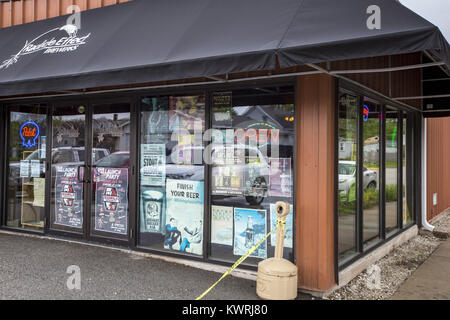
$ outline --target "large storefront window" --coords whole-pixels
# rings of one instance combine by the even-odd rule
[[[386,105],[381,98],[377,100],[351,91],[345,84],[339,91],[337,151],[338,157],[337,161],[339,188],[336,192],[337,203],[338,243],[338,264],[342,268],[384,241],[394,236],[403,229],[409,227],[414,220],[413,193],[414,183],[414,129],[412,124],[415,119],[415,111],[404,111],[392,104]]]
[[[293,205],[293,157],[295,112],[293,87],[270,87],[211,93],[211,129],[206,120],[206,103],[204,95],[186,95],[146,97],[141,100],[140,126],[139,181],[139,246],[152,249],[206,257],[232,262],[244,254],[276,225],[275,205],[276,201],[286,201]],[[253,265],[274,253],[275,237],[269,238],[247,259],[246,264]],[[293,212],[288,218],[286,230],[285,257],[293,261]],[[205,174],[211,178],[205,182]],[[209,237],[204,236],[205,229]]]
[[[339,157],[338,170],[339,187],[338,206],[338,213],[339,255],[341,259],[356,253],[356,222],[357,164],[358,147],[357,143],[358,123],[357,119],[358,115],[358,98],[354,95],[349,94],[345,92],[340,92],[339,99],[338,140],[338,153]]]
[[[276,87],[274,88],[257,88],[214,93],[212,97],[212,140],[208,151],[211,156],[210,179],[211,205],[209,209],[210,217],[210,257],[224,261],[234,261],[262,239],[276,224],[275,204],[278,200],[291,203],[291,212],[287,219],[284,257],[293,261],[293,193],[294,180],[293,171],[295,124],[294,96],[292,87]],[[273,256],[275,245],[275,236],[271,236],[256,250],[251,255],[245,263],[253,265],[268,257]]]
[[[47,108],[39,105],[28,106],[10,107],[9,122],[8,160],[9,164],[8,177],[7,203],[6,226],[25,229],[36,231],[43,231],[45,223],[45,200],[46,180],[45,165],[47,145]]]
[[[363,241],[365,245],[373,240],[377,240],[379,233],[380,194],[379,193],[380,151],[380,128],[381,110],[380,105],[372,101],[365,97],[363,107],[363,171],[362,175],[363,197],[362,201],[363,205]]]
[[[409,224],[413,222],[413,176],[411,168],[412,168],[414,158],[413,155],[413,143],[412,135],[413,137],[412,124],[411,126],[412,119],[411,115],[405,112],[403,115],[403,127],[402,144],[403,148],[402,157],[402,168],[403,172],[402,179],[402,214],[403,226],[407,226]]]
[[[140,169],[140,224],[139,245],[145,247],[161,250],[166,250],[177,253],[185,253],[203,256],[204,179],[203,149],[203,141],[202,136],[205,129],[205,97],[201,95],[187,95],[185,96],[171,96],[149,97],[143,98],[141,104]]]
[[[386,201],[385,206],[385,214],[386,218],[385,223],[385,232],[388,234],[398,228],[398,176],[399,172],[398,167],[398,157],[400,150],[398,146],[399,138],[399,118],[400,112],[390,107],[386,107],[385,132],[385,196]]]

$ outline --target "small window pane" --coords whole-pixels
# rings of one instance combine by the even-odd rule
[[[339,258],[341,261],[352,255],[356,252],[356,220],[357,172],[357,160],[358,150],[357,137],[358,97],[341,91],[339,98],[338,140],[342,147],[339,152],[338,174],[339,184],[338,195],[338,231],[339,237],[338,242]]]

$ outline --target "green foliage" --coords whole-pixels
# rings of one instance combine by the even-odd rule
[[[395,184],[391,185],[386,185],[386,202],[395,201],[397,200],[397,185]]]

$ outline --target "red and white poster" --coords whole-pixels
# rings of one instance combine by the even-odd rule
[[[99,167],[94,169],[94,173],[95,205],[95,230],[100,231],[126,235],[127,233],[128,207],[128,168],[113,168]]]

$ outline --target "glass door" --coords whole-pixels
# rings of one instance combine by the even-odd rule
[[[19,105],[21,106],[10,106],[8,117],[8,162],[6,225],[9,227],[17,228],[40,232],[44,232],[46,217],[46,203],[45,199],[46,183],[46,159],[47,137],[47,107],[42,105]]]
[[[90,192],[90,236],[126,241],[128,241],[129,229],[130,224],[129,217],[130,153],[131,125],[130,118],[130,103],[92,104],[92,126],[91,153],[90,166],[92,180]]]
[[[84,105],[66,105],[59,107],[55,107],[52,113],[52,140],[51,163],[51,222],[50,226],[52,230],[56,230],[70,232],[83,233],[84,217],[84,197],[87,180],[85,175],[86,161],[86,109]]]

